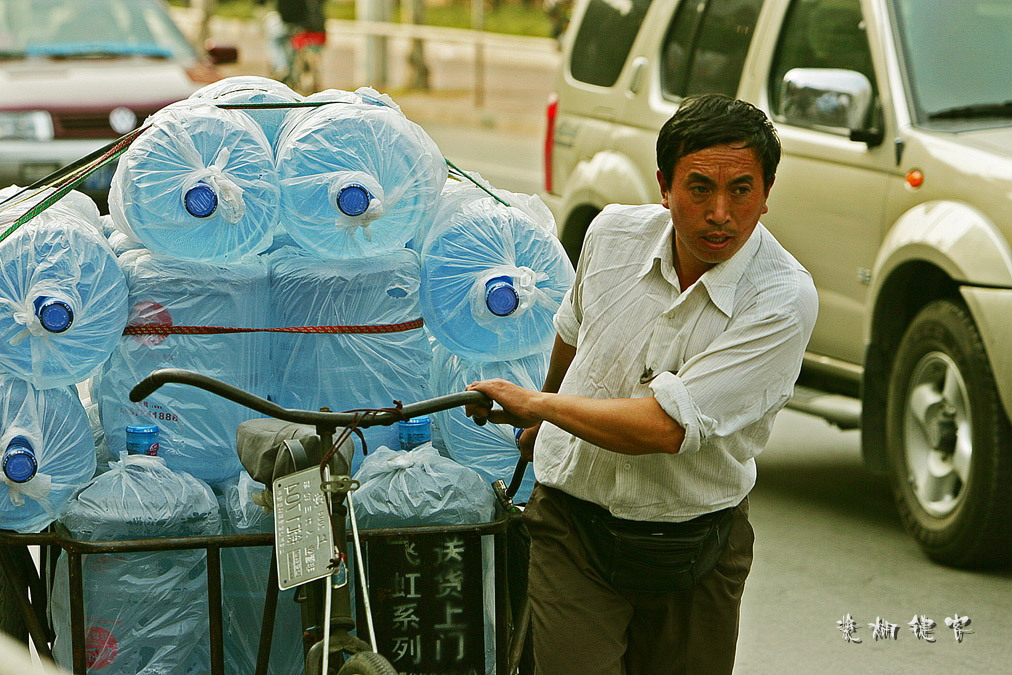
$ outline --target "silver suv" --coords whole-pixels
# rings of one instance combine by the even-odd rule
[[[749,100],[771,115],[783,142],[783,159],[763,222],[812,273],[820,293],[820,312],[793,405],[845,426],[860,426],[864,461],[873,471],[888,472],[902,521],[931,558],[963,567],[1008,561],[1012,553],[1012,249],[1012,70],[1003,60],[1012,50],[1012,1],[1003,0],[579,0],[563,46],[564,56],[549,114],[545,186],[565,247],[575,259],[590,220],[608,203],[658,202],[654,146],[657,131],[686,95],[715,91]]]

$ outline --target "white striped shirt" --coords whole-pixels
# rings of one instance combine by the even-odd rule
[[[817,314],[817,295],[810,275],[760,223],[734,257],[709,269],[699,280],[682,293],[673,265],[672,226],[669,212],[662,205],[607,207],[589,227],[573,288],[567,293],[555,318],[556,330],[565,342],[577,348],[559,392],[595,398],[632,398],[652,395],[686,433],[678,454],[625,455],[600,448],[544,422],[537,438],[534,465],[538,481],[608,508],[615,516],[634,520],[678,522],[741,502],[755,484],[755,461],[769,437],[775,415],[789,400]]]

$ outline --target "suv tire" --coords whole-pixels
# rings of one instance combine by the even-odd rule
[[[1002,407],[981,337],[965,305],[945,298],[928,303],[911,322],[900,343],[893,366],[887,402],[887,443],[891,486],[902,521],[930,557],[945,564],[966,567],[993,564],[1008,560],[1011,548],[1008,524],[1012,516],[1012,501],[1008,487],[1012,482],[1012,429]]]

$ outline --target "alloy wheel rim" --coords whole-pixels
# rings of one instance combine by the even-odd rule
[[[908,483],[913,494],[922,508],[932,517],[946,517],[955,511],[961,502],[969,482],[972,456],[972,420],[965,381],[958,367],[951,357],[943,352],[933,351],[923,356],[913,370],[904,406],[904,444]]]

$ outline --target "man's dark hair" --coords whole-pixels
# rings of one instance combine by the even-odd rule
[[[764,188],[768,189],[772,185],[781,154],[780,141],[772,124],[763,112],[749,103],[718,94],[705,94],[684,99],[677,111],[661,128],[656,145],[657,165],[670,188],[676,162],[684,156],[716,145],[731,144],[753,149],[763,170]]]

